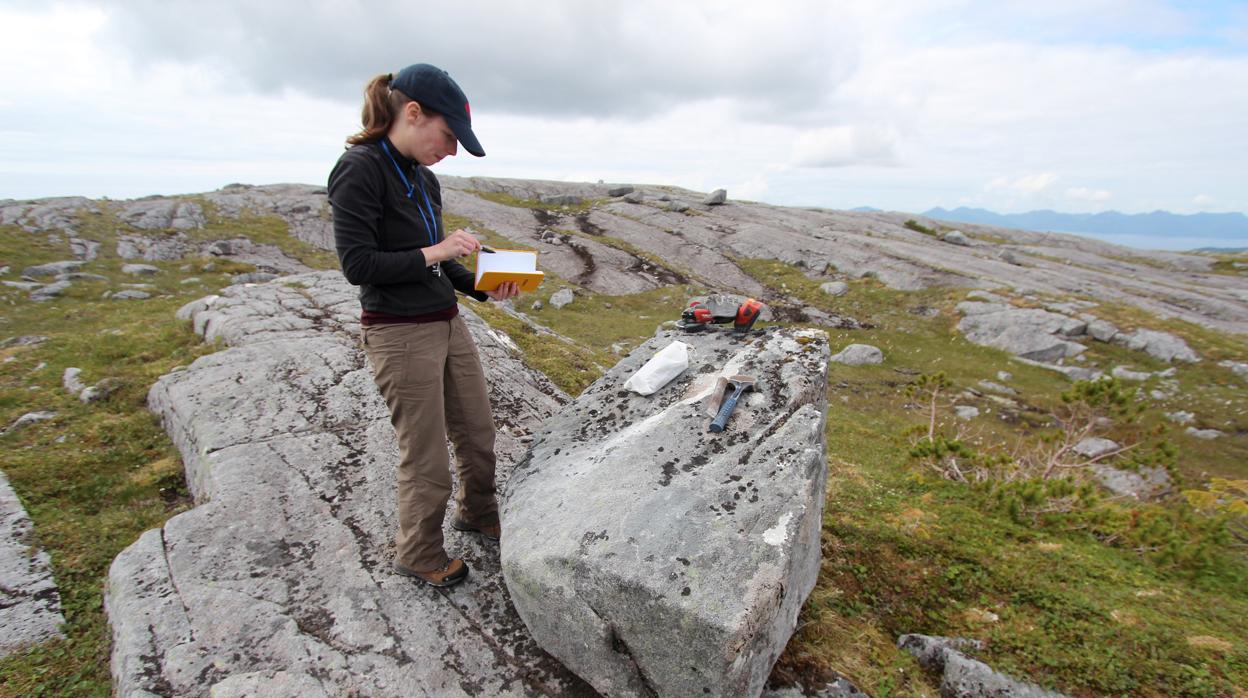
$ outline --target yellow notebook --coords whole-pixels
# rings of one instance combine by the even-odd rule
[[[476,270],[475,289],[481,291],[491,291],[496,289],[504,282],[513,281],[517,283],[521,291],[530,292],[536,290],[544,277],[544,273],[536,270],[537,253],[532,251],[498,249],[493,253],[479,253],[477,257]]]

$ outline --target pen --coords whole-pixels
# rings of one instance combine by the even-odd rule
[[[489,247],[483,245],[480,247],[480,251],[486,253],[495,253],[495,250]]]

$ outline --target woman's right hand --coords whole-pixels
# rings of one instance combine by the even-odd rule
[[[481,244],[474,236],[462,229],[457,229],[451,233],[442,241],[430,247],[425,249],[425,258],[428,265],[459,258],[467,255],[480,249]]]

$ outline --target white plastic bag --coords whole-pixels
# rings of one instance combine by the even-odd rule
[[[687,368],[689,363],[689,345],[679,341],[674,341],[658,352],[644,365],[625,382],[624,387],[641,395],[649,395],[660,389]]]

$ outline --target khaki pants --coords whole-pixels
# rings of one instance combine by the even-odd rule
[[[462,318],[457,317],[449,321],[365,326],[361,329],[365,351],[373,367],[375,381],[388,406],[398,441],[400,456],[397,475],[398,519],[396,562],[416,571],[436,570],[449,560],[443,545],[442,525],[452,487],[446,441],[448,434],[455,448],[459,489],[456,499],[459,519],[478,526],[498,524],[498,514],[495,493],[495,433],[485,380],[475,345]]]

